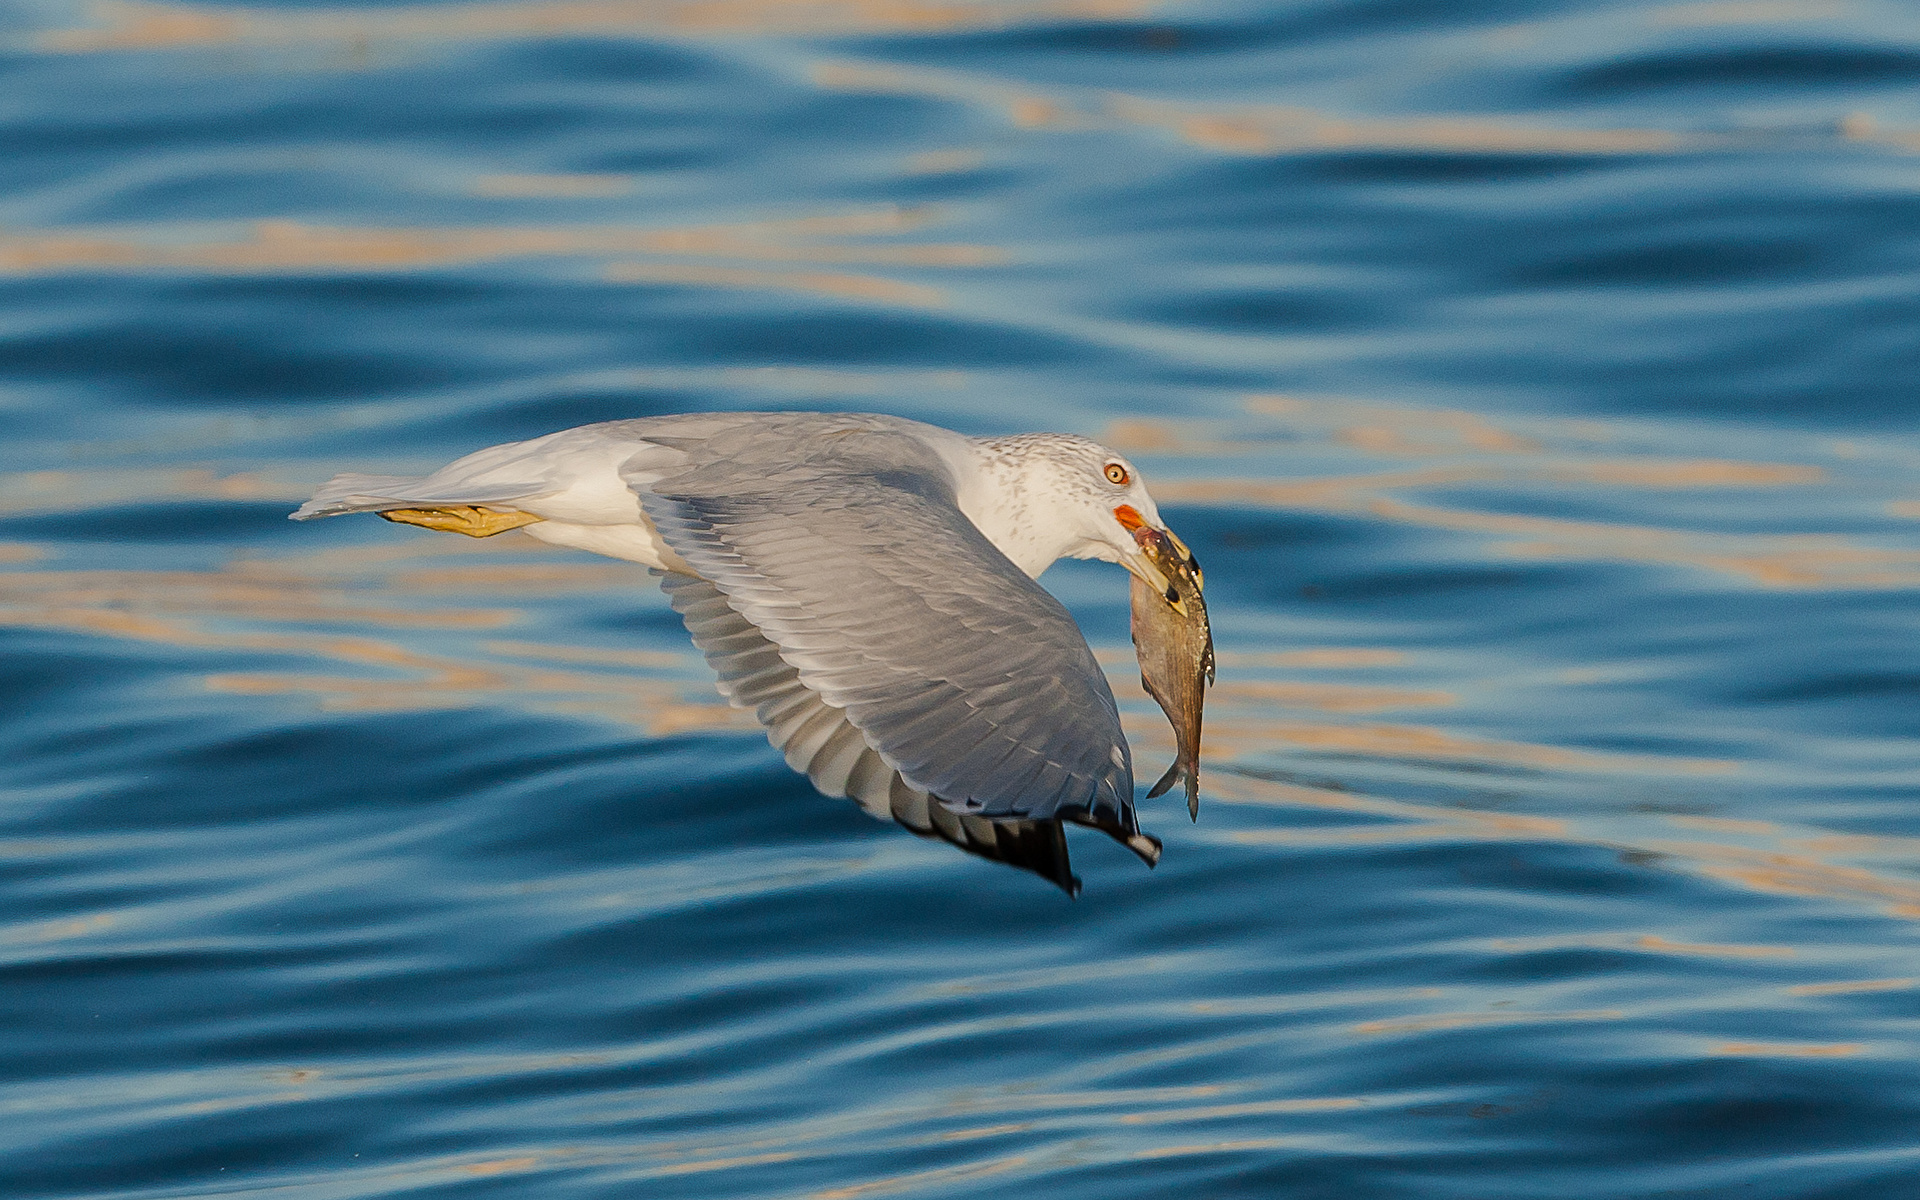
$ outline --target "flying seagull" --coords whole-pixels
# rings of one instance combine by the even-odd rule
[[[727,413],[676,415],[604,422],[480,450],[423,477],[338,474],[291,516],[298,520],[369,511],[399,522],[484,537],[518,527],[538,539],[650,566],[733,704],[753,711],[774,746],[825,795],[851,798],[872,815],[1037,874],[1076,893],[1062,822],[1101,829],[1153,865],[1161,843],[1137,827],[1131,757],[1108,682],[1069,613],[1035,578],[1062,556],[1113,561],[1169,597],[1169,577],[1142,548],[1157,532],[1178,547],[1132,464],[1090,439],[1051,433],[977,439],[887,414]]]

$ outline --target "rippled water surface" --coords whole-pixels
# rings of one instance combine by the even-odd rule
[[[510,0],[338,7],[22,0],[0,16],[0,712],[0,1190],[11,1197],[289,1196],[1540,1198],[1920,1196],[1920,720],[1920,404],[1920,10],[1891,0],[1625,2],[1310,0],[1204,5],[1125,0]],[[727,408],[879,409],[978,433],[1054,428],[1102,437],[1139,461],[1171,522],[1204,559],[1220,655],[1199,824],[1175,795],[1140,804],[1167,851],[1154,872],[1094,834],[1074,839],[1081,899],[817,797],[720,698],[645,571],[508,536],[478,542],[362,519],[293,526],[285,512],[336,469],[410,473],[487,444],[616,416]],[[1120,571],[1070,562],[1047,574],[1111,671],[1146,780],[1169,761],[1170,731],[1135,680]]]

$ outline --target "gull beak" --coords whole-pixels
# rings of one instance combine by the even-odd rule
[[[1132,537],[1135,547],[1122,553],[1120,562],[1127,570],[1162,596],[1171,608],[1184,617],[1188,610],[1161,563],[1175,564],[1182,560],[1192,561],[1186,546],[1169,531],[1151,528],[1135,509],[1125,504],[1114,509],[1115,518]]]

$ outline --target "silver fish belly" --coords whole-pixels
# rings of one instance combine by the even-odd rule
[[[1142,529],[1135,538],[1170,581],[1165,595],[1136,577],[1131,590],[1132,635],[1145,689],[1156,700],[1174,728],[1177,749],[1175,762],[1147,794],[1150,799],[1160,796],[1182,777],[1185,781],[1190,817],[1197,820],[1199,797],[1199,755],[1205,689],[1214,679],[1214,651],[1198,565],[1186,550],[1158,531]]]

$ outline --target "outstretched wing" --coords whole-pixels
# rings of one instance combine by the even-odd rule
[[[996,820],[950,811],[925,792],[912,788],[871,747],[843,710],[829,706],[800,681],[798,671],[780,657],[778,649],[727,603],[726,597],[704,578],[666,571],[661,585],[717,675],[720,691],[736,706],[753,711],[789,764],[828,796],[850,797],[872,816],[891,820],[924,837],[938,837],[970,853],[1031,871],[1073,894],[1079,889],[1059,820]]]
[[[1112,694],[1083,637],[1063,607],[997,550],[959,510],[949,467],[908,422],[795,413],[699,438],[648,437],[682,456],[678,469],[635,476],[634,487],[662,538],[770,643],[812,696],[844,716],[906,785],[957,812],[995,819],[1068,818],[1124,836],[1136,833],[1131,764]]]

